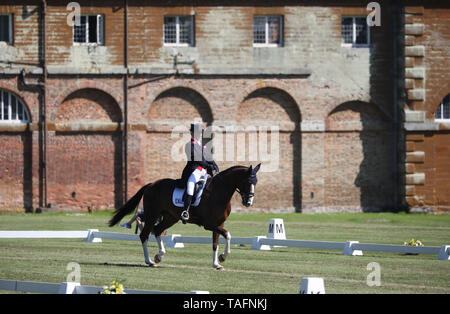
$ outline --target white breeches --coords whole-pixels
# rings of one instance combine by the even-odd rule
[[[206,169],[201,170],[197,169],[195,169],[188,179],[187,184],[186,193],[189,195],[193,196],[195,187],[198,181],[201,180],[201,179],[206,181],[206,176],[207,172]]]

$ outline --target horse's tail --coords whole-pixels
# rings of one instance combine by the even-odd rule
[[[139,204],[139,203],[143,196],[145,189],[151,185],[151,183],[144,186],[127,202],[120,208],[115,210],[114,215],[108,223],[109,227],[111,227],[115,225],[119,222],[120,222],[123,217],[133,212]]]

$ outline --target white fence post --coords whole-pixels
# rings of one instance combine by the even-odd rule
[[[184,248],[184,244],[180,242],[177,242],[176,239],[182,236],[178,234],[174,234],[170,235],[164,236],[165,240],[165,244],[167,248]]]
[[[76,293],[76,290],[79,285],[80,287],[80,283],[76,282],[64,282],[62,283],[61,284],[58,293],[59,294],[72,294]]]
[[[299,293],[302,294],[325,294],[325,291],[324,282],[323,278],[313,277],[305,277],[307,278],[302,278]]]
[[[102,239],[97,237],[96,238],[94,232],[99,232],[99,230],[97,229],[88,229],[88,233],[86,238],[82,241],[86,242],[90,242],[97,243],[102,242]]]
[[[251,249],[258,250],[269,250],[271,249],[269,245],[265,245],[261,243],[261,239],[266,239],[266,237],[264,236],[255,236],[257,237],[253,237],[251,248]]]
[[[364,253],[360,250],[357,250],[352,247],[355,244],[360,242],[358,241],[347,241],[343,250],[343,254],[345,255],[358,256],[362,256],[363,254]]]
[[[443,245],[440,250],[438,254],[438,260],[450,260],[450,245]]]

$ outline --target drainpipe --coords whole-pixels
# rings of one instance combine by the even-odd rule
[[[41,63],[43,71],[42,82],[32,82],[26,81],[26,73],[25,68],[21,70],[18,77],[19,85],[27,87],[39,87],[41,95],[41,107],[39,119],[39,137],[41,142],[40,147],[39,173],[40,179],[40,191],[39,208],[48,208],[47,195],[47,124],[46,120],[47,100],[47,92],[46,83],[48,75],[46,57],[47,46],[46,33],[46,22],[47,4],[46,0],[42,0],[41,18],[42,20],[42,58]]]
[[[129,73],[128,64],[128,1],[124,0],[124,67],[126,72],[124,76],[123,88],[124,92],[124,119],[123,142],[123,161],[124,189],[123,194],[124,196],[124,204],[128,199],[128,171],[127,167],[128,165],[127,158],[128,130],[128,77]]]
[[[391,4],[393,4],[392,13],[392,23],[393,45],[392,53],[393,55],[393,75],[394,81],[393,88],[393,98],[394,110],[393,114],[394,124],[393,137],[394,143],[394,163],[393,167],[394,173],[394,207],[395,205],[394,211],[397,212],[399,211],[399,183],[399,164],[398,147],[399,129],[398,112],[399,108],[398,97],[399,80],[398,65],[398,57],[399,59],[398,50],[398,20],[400,16],[400,12],[399,7],[396,1],[392,1]]]
[[[47,115],[46,113],[47,109],[47,91],[46,84],[48,75],[47,70],[46,52],[47,52],[46,26],[47,4],[46,0],[43,0],[43,15],[42,19],[43,27],[43,84],[43,110],[42,114],[43,130],[43,162],[42,160],[43,165],[44,191],[44,206],[48,208],[47,195],[47,119],[46,121]]]

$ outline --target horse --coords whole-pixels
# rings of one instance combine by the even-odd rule
[[[212,231],[213,249],[213,267],[218,270],[224,269],[218,262],[224,262],[230,252],[231,233],[224,228],[224,224],[231,212],[231,198],[236,190],[241,196],[244,207],[250,207],[253,203],[255,192],[255,186],[257,182],[257,173],[262,164],[258,164],[255,168],[243,166],[233,166],[208,179],[205,186],[199,205],[191,208],[188,223],[196,224],[204,227],[205,230]],[[143,197],[144,219],[145,225],[139,236],[141,241],[145,259],[145,263],[151,267],[156,267],[166,253],[163,243],[160,236],[163,231],[169,228],[179,221],[183,207],[176,207],[172,202],[172,194],[176,185],[176,180],[165,178],[143,186],[133,197],[120,208],[115,211],[108,224],[110,228],[120,222],[123,217],[133,212]],[[148,240],[150,233],[154,233],[160,252],[154,256],[154,262],[150,259],[148,251]],[[220,234],[226,239],[225,251],[218,257],[218,247]]]

